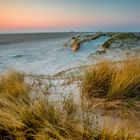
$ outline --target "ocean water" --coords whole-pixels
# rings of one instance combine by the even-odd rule
[[[76,52],[72,52],[70,48],[64,48],[64,44],[70,40],[73,36],[81,34],[79,33],[48,33],[46,34],[20,34],[0,35],[0,72],[2,72],[9,69],[15,69],[19,71],[23,71],[27,73],[39,74],[43,74],[47,75],[50,74],[54,74],[63,70],[82,65],[89,63],[91,63],[87,58],[90,54],[96,51],[97,51],[98,47],[108,39],[108,37],[104,36],[101,37],[93,41],[87,42],[82,45],[80,50]]]

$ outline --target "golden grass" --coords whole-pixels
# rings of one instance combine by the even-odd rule
[[[134,135],[133,137],[133,134],[129,132],[129,130],[123,128],[116,132],[115,133],[111,130],[107,128],[104,128],[101,132],[99,136],[98,134],[98,138],[101,140],[134,140],[132,139],[136,140],[137,139]]]
[[[24,78],[23,74],[17,72],[13,70],[11,71],[10,71],[4,74],[0,77],[0,94],[5,94],[5,96],[12,96],[16,98],[19,97],[21,97],[21,95],[25,97],[29,96],[27,94],[29,91],[30,90],[28,85],[24,82]]]
[[[120,69],[117,69],[112,76],[112,78],[110,86],[110,90],[108,96],[110,98],[140,98],[140,61],[138,58],[137,60],[129,61],[123,63]]]
[[[24,75],[14,71],[1,75],[0,92],[0,139],[5,140],[95,140],[107,140],[110,138],[118,140],[118,139],[123,140],[124,138],[131,139],[130,137],[128,138],[124,133],[120,135],[114,136],[111,132],[111,135],[109,136],[108,132],[93,129],[91,124],[94,122],[90,121],[89,117],[84,111],[84,121],[82,118],[81,113],[77,113],[77,107],[74,103],[72,98],[65,98],[61,104],[55,104],[50,102],[45,96],[38,98],[31,98],[31,91],[29,87],[24,80]]]
[[[21,74],[13,71],[3,75],[1,78],[0,102],[0,139],[11,139],[9,140],[18,139],[53,139],[61,140],[66,139],[76,139],[78,140],[83,139],[83,134],[84,136],[85,134],[84,138],[87,139],[90,135],[90,133],[85,130],[81,124],[80,121],[77,116],[72,115],[70,114],[74,114],[74,105],[72,101],[72,99],[65,99],[62,106],[57,104],[58,105],[55,105],[47,100],[45,96],[44,95],[44,99],[40,98],[36,99],[30,98],[30,92],[31,92],[24,81],[24,76]],[[28,97],[28,100],[27,100],[23,97]]]
[[[104,62],[95,66],[93,66],[87,70],[83,79],[82,86],[82,95],[90,99],[94,97],[106,97],[109,99],[119,99],[134,98],[139,99],[140,97],[140,59],[136,59],[134,60],[130,60],[118,63]]]

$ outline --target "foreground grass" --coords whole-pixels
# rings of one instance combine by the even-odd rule
[[[102,130],[93,128],[93,120],[90,121],[88,114],[86,114],[85,110],[81,107],[81,113],[78,112],[78,106],[74,104],[73,99],[70,97],[63,100],[61,104],[56,104],[49,102],[45,96],[37,97],[32,97],[32,91],[30,87],[25,82],[24,77],[25,76],[17,72],[13,71],[0,76],[0,139],[7,140],[36,140],[54,140],[52,139],[61,140],[101,140],[115,140],[134,139],[134,136],[130,135],[127,130],[119,132],[114,133],[105,129]]]
[[[106,98],[110,100],[117,99],[135,99],[139,100],[140,98],[140,60],[138,59],[134,59],[136,60],[129,60],[124,62],[116,63],[106,62],[102,62],[100,65],[94,66],[88,69],[85,74],[82,84],[82,93],[86,98],[91,99],[95,97],[102,97]]]

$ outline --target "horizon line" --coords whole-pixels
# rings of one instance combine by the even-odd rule
[[[32,32],[4,32],[0,33],[0,35],[3,34],[39,34],[52,33],[90,33],[103,32],[110,32],[123,33],[123,32],[126,33],[124,32],[128,33],[130,32],[131,33],[140,33],[140,31],[50,31],[46,32],[48,31],[43,32],[41,31],[42,32],[34,31]]]

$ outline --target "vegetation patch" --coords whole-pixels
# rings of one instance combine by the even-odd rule
[[[78,110],[79,107],[74,103],[72,97],[65,98],[59,105],[59,103],[55,104],[55,103],[49,101],[46,96],[43,95],[39,97],[32,97],[31,94],[32,92],[24,80],[24,75],[17,72],[12,71],[1,76],[0,95],[0,139],[5,140],[19,140],[17,139],[26,140],[46,140],[50,139],[59,140],[90,140],[111,140],[136,139],[133,134],[131,136],[128,130],[121,131],[121,133],[118,131],[114,133],[113,131],[109,131],[106,129],[95,129],[93,126],[93,121],[81,105],[80,113]]]
[[[127,42],[131,42],[129,43],[139,40],[139,37],[135,35],[132,33],[117,33],[113,35],[112,35],[110,39],[105,42],[102,46],[103,48],[108,49],[111,47],[112,43],[113,43],[122,42],[120,43]]]
[[[93,66],[87,70],[83,79],[82,86],[82,95],[89,99],[91,99],[95,97],[104,97],[110,100],[115,99],[135,99],[139,100],[140,98],[140,60],[138,59],[134,59],[136,60],[129,60],[124,62],[116,63],[106,62],[102,62],[101,64],[94,66]]]
[[[15,71],[12,70],[0,76],[0,95],[3,95],[8,97],[11,96],[15,98],[18,98],[23,97],[28,98],[29,94],[28,96],[28,92],[30,92],[30,87],[24,82],[25,78],[24,80],[24,74],[19,73]]]

